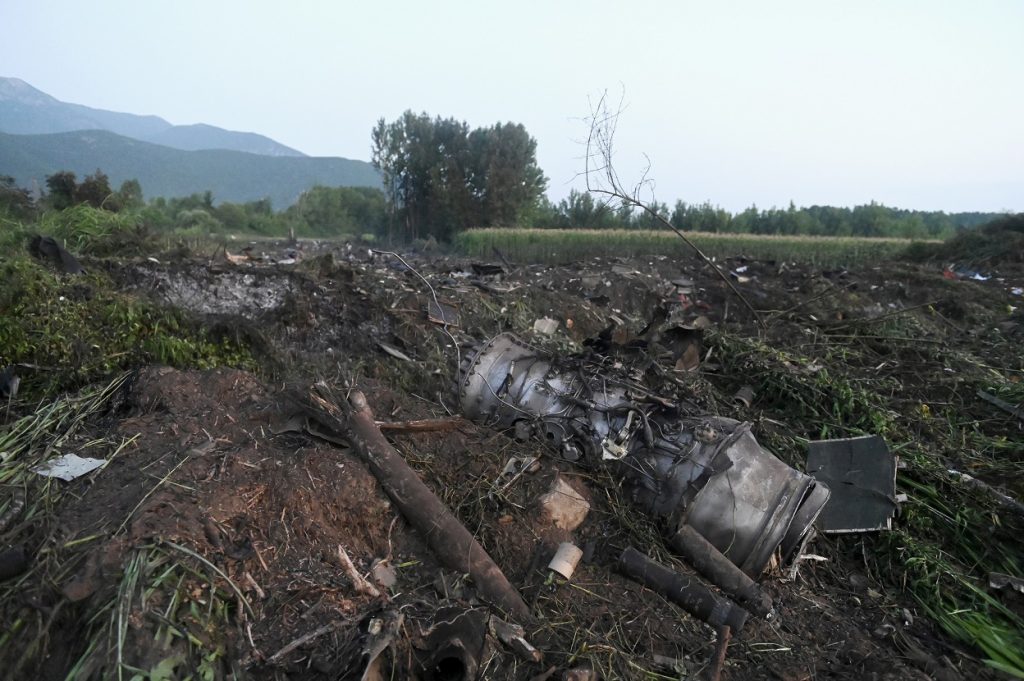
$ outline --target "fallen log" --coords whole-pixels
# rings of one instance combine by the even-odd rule
[[[323,426],[346,438],[353,449],[368,466],[384,490],[413,527],[422,534],[440,561],[447,567],[470,575],[482,598],[519,620],[531,620],[529,608],[498,566],[466,528],[427,486],[384,437],[363,393],[352,391],[347,402],[335,401],[326,385],[318,384],[307,394],[312,417]]]

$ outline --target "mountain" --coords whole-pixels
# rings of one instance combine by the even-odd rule
[[[173,126],[157,133],[145,137],[143,141],[183,150],[226,149],[270,156],[306,156],[300,152],[280,144],[265,136],[253,133],[231,131],[204,124]]]
[[[378,172],[367,162],[341,158],[293,156],[272,156],[228,150],[201,150],[187,151],[133,139],[103,129],[47,134],[0,134],[0,175],[12,175],[19,186],[44,188],[46,176],[63,169],[75,172],[81,179],[99,168],[108,175],[112,186],[117,187],[125,180],[134,178],[139,181],[147,198],[180,196],[211,190],[217,201],[243,202],[269,197],[274,207],[280,209],[292,204],[302,192],[317,184],[329,186],[382,186]]]
[[[272,156],[305,156],[300,152],[259,134],[233,131],[205,124],[187,125],[173,125],[159,116],[145,116],[104,110],[60,101],[19,79],[0,77],[0,132],[15,134],[41,134],[88,130],[104,130],[127,137],[184,150],[213,149],[225,149]]]

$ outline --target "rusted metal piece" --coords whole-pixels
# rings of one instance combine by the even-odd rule
[[[676,551],[695,569],[752,614],[770,620],[774,615],[774,608],[770,597],[761,590],[757,583],[730,561],[716,548],[694,529],[688,525],[682,525],[676,533],[667,542]]]
[[[725,625],[738,632],[742,629],[748,616],[747,611],[730,600],[715,594],[697,580],[685,576],[650,559],[632,547],[628,547],[621,554],[618,565],[624,574],[662,595],[678,605],[697,618],[713,626],[718,627]]]

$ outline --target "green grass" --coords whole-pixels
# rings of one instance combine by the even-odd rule
[[[665,231],[615,230],[580,230],[488,228],[471,230],[458,234],[453,241],[456,250],[471,257],[493,258],[495,248],[514,260],[522,262],[563,263],[596,256],[687,255],[693,252],[675,233]],[[757,259],[806,262],[826,266],[851,265],[895,257],[913,242],[904,239],[762,235],[689,232],[687,236],[710,257],[721,258],[744,256]]]

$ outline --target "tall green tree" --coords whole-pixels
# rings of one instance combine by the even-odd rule
[[[60,171],[46,177],[45,183],[48,191],[47,200],[50,206],[59,210],[75,205],[76,201],[77,178],[74,172],[66,171]]]
[[[546,180],[536,162],[536,143],[521,125],[509,123],[470,131],[466,122],[406,112],[391,124],[380,118],[372,133],[372,162],[382,175],[389,212],[389,237],[407,239],[431,236],[445,240],[455,232],[473,226],[514,225],[528,218],[536,209],[546,186]]]

